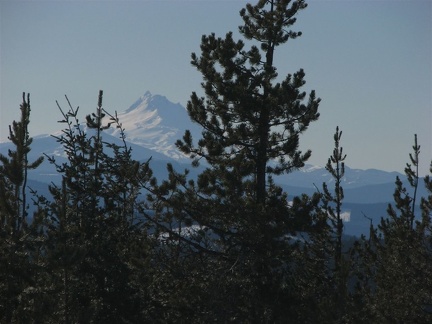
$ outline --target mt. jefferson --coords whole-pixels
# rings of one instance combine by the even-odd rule
[[[178,160],[190,160],[176,149],[175,142],[182,138],[186,129],[190,130],[193,137],[194,141],[201,137],[201,129],[199,125],[192,123],[185,108],[179,103],[175,104],[169,101],[166,97],[159,95],[153,95],[148,91],[142,96],[124,112],[118,114],[118,117],[125,131],[127,141],[161,153],[171,158]],[[111,135],[117,137],[119,136],[119,130],[115,128],[111,128],[105,131]]]

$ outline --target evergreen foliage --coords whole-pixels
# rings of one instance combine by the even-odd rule
[[[325,205],[325,209],[328,213],[333,227],[336,231],[335,262],[335,267],[337,271],[341,268],[342,256],[342,245],[343,221],[341,213],[342,203],[344,197],[343,188],[341,185],[345,172],[344,161],[347,155],[343,155],[343,150],[340,146],[340,141],[342,133],[337,126],[334,136],[335,146],[332,156],[330,156],[326,165],[326,170],[331,174],[335,181],[334,195],[330,193],[326,183],[323,183],[323,192],[324,194],[323,201]],[[328,205],[332,202],[335,206]]]
[[[31,149],[32,139],[29,135],[28,128],[30,121],[30,95],[23,93],[23,101],[20,107],[21,113],[20,121],[15,121],[9,128],[9,139],[16,149],[8,151],[8,156],[0,155],[0,281],[0,320],[6,322],[17,322],[29,320],[32,312],[36,310],[26,303],[38,303],[31,297],[38,264],[32,261],[32,255],[38,248],[38,235],[35,231],[35,224],[28,223],[27,178],[28,170],[36,168],[43,162],[42,156],[33,162],[28,162],[28,154]]]
[[[120,134],[124,142],[123,147],[112,144],[104,144],[102,132],[107,126],[103,126],[102,121],[106,114],[102,107],[102,92],[100,92],[96,113],[86,117],[87,131],[79,121],[77,115],[79,109],[73,109],[69,102],[69,109],[66,113],[59,107],[64,119],[60,122],[67,124],[61,136],[56,137],[57,141],[62,144],[67,155],[68,163],[57,164],[54,157],[48,157],[49,161],[55,165],[63,180],[61,186],[50,185],[52,200],[46,200],[43,196],[39,200],[40,213],[45,218],[46,246],[46,261],[52,277],[50,294],[57,302],[53,305],[51,321],[80,322],[110,322],[135,321],[140,318],[140,295],[144,292],[130,279],[142,271],[139,267],[145,265],[148,246],[145,234],[136,215],[136,207],[142,185],[152,177],[147,164],[133,161],[131,157],[131,149],[126,146],[123,129]],[[111,122],[122,128],[116,117],[111,116]]]
[[[299,288],[304,292],[302,297],[305,305],[301,312],[301,322],[339,323],[343,322],[346,311],[346,305],[349,298],[348,284],[349,276],[349,260],[347,254],[347,249],[343,244],[343,225],[342,212],[343,192],[342,183],[344,175],[344,161],[346,157],[340,144],[342,133],[337,126],[334,136],[334,149],[326,165],[326,169],[334,179],[334,192],[332,193],[327,184],[323,183],[323,191],[315,193],[315,199],[319,199],[316,209],[310,212],[313,222],[312,230],[306,233],[307,237],[302,248],[300,260],[301,270],[297,275]],[[310,313],[310,309],[315,310]]]
[[[429,196],[418,198],[420,148],[416,138],[405,171],[409,186],[405,188],[401,179],[396,178],[394,200],[378,226],[371,224],[369,237],[354,239],[353,247],[348,248],[344,242],[342,213],[345,158],[341,145],[342,132],[336,127],[333,151],[326,166],[334,184],[333,190],[327,183],[312,196],[302,195],[291,199],[274,181],[272,176],[293,171],[303,166],[312,152],[299,150],[300,136],[318,116],[318,100],[313,90],[308,96],[302,89],[305,74],[301,70],[279,81],[273,57],[277,47],[302,34],[290,30],[299,12],[306,7],[305,1],[259,0],[256,5],[248,5],[240,13],[244,24],[238,28],[244,40],[234,41],[232,32],[219,39],[213,34],[202,37],[201,55],[192,54],[192,64],[202,73],[205,98],[193,92],[187,107],[191,120],[202,126],[202,138],[195,143],[189,131],[176,143],[179,149],[191,157],[193,167],[204,161],[205,169],[196,179],[168,164],[168,179],[154,179],[150,166],[151,157],[146,161],[134,161],[120,119],[103,108],[103,91],[99,92],[96,111],[80,123],[78,112],[66,98],[68,109],[59,108],[64,129],[55,139],[64,149],[66,161],[61,163],[53,156],[45,156],[55,167],[62,182],[49,185],[49,198],[27,188],[28,171],[39,166],[44,158],[28,161],[32,140],[29,134],[30,102],[24,93],[20,121],[12,123],[9,138],[15,147],[6,156],[0,154],[0,323],[368,323],[429,323],[432,319],[432,177],[423,179]],[[104,131],[109,127],[119,128],[121,145],[105,142]],[[29,216],[30,197],[38,209]]]
[[[312,152],[302,153],[299,149],[299,137],[308,127],[310,123],[318,119],[318,105],[320,100],[316,99],[314,90],[310,93],[308,98],[302,89],[305,74],[302,69],[293,74],[288,74],[282,82],[276,82],[278,74],[274,62],[274,52],[277,47],[302,34],[289,30],[296,20],[296,14],[307,6],[304,1],[258,1],[255,7],[249,4],[240,13],[245,25],[239,27],[240,34],[247,40],[255,41],[248,50],[243,40],[235,41],[231,32],[223,38],[218,38],[213,34],[202,37],[200,58],[193,52],[192,63],[202,74],[204,81],[202,85],[206,97],[200,97],[194,92],[186,108],[192,120],[203,127],[202,137],[194,147],[190,132],[186,132],[183,141],[177,141],[178,147],[193,158],[196,164],[203,157],[211,167],[200,178],[200,190],[214,192],[220,187],[227,187],[232,194],[249,195],[259,204],[265,204],[267,192],[267,175],[286,173],[302,167]]]
[[[291,310],[283,309],[290,303],[294,293],[290,286],[294,280],[291,273],[297,248],[296,231],[306,230],[311,220],[304,211],[311,202],[307,199],[297,199],[293,205],[289,205],[287,194],[273,182],[271,175],[290,172],[303,166],[312,152],[302,153],[299,149],[299,137],[319,115],[317,111],[319,102],[312,90],[308,97],[301,89],[305,82],[303,70],[290,74],[281,82],[276,81],[278,74],[273,61],[275,48],[302,34],[288,30],[295,22],[297,13],[307,6],[303,1],[259,1],[257,5],[248,5],[240,13],[244,23],[239,29],[241,35],[248,41],[253,41],[249,50],[243,40],[235,41],[231,32],[221,39],[212,34],[201,38],[201,55],[192,54],[192,64],[203,74],[205,98],[193,93],[186,107],[191,119],[203,127],[202,137],[195,146],[189,130],[177,144],[178,148],[191,157],[195,167],[203,158],[209,166],[198,177],[197,181],[187,179],[187,173],[181,174],[169,167],[170,178],[159,186],[149,198],[157,207],[155,215],[147,215],[149,220],[158,225],[163,233],[169,233],[167,245],[180,252],[182,263],[188,254],[196,259],[204,254],[205,262],[199,274],[207,277],[212,268],[227,275],[229,286],[213,291],[221,294],[213,296],[213,300],[232,300],[231,307],[225,309],[231,320],[240,319],[264,322],[281,321]],[[181,229],[193,225],[197,230],[185,236]],[[219,317],[216,309],[208,309],[214,319]],[[211,268],[206,267],[207,263],[216,264]],[[217,273],[211,273],[210,277],[216,277]]]
[[[377,229],[371,227],[371,238],[367,241],[359,242],[357,247],[360,251],[360,256],[357,291],[356,303],[359,309],[359,316],[363,321],[382,322],[405,322],[428,323],[432,320],[431,296],[430,292],[432,288],[430,279],[432,271],[431,255],[431,214],[427,202],[431,200],[430,180],[429,176],[425,178],[425,184],[430,196],[422,198],[421,211],[421,217],[415,214],[417,188],[419,184],[418,168],[420,149],[415,135],[414,151],[410,156],[411,164],[407,164],[405,172],[413,193],[403,186],[401,179],[397,177],[395,184],[394,205],[388,205],[388,217],[382,219]]]

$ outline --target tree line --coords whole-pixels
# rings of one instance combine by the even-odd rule
[[[202,136],[197,141],[188,130],[176,143],[179,150],[191,158],[191,168],[205,161],[204,170],[194,179],[187,170],[177,170],[169,163],[167,179],[155,179],[150,166],[151,157],[146,161],[135,161],[119,117],[103,108],[103,91],[99,93],[96,111],[85,118],[85,129],[79,119],[78,108],[58,106],[64,131],[55,138],[63,147],[68,162],[59,163],[52,155],[28,161],[32,143],[28,129],[30,118],[30,96],[23,93],[20,119],[10,126],[9,138],[14,146],[6,155],[0,154],[0,316],[2,323],[366,323],[429,323],[432,318],[432,243],[431,238],[432,180],[428,175],[421,184],[418,173],[420,147],[416,139],[405,170],[410,188],[405,188],[398,177],[395,182],[394,200],[379,224],[371,224],[369,235],[357,238],[348,247],[343,238],[342,204],[345,155],[341,146],[342,130],[335,128],[334,143],[326,168],[334,179],[332,187],[324,184],[311,196],[305,194],[291,199],[273,180],[272,176],[294,171],[302,167],[312,153],[299,150],[300,137],[319,117],[319,97],[303,90],[306,75],[302,69],[279,80],[274,55],[278,47],[300,36],[301,32],[291,31],[298,13],[308,5],[303,0],[259,0],[256,5],[249,4],[239,12],[244,24],[238,28],[243,40],[235,40],[231,31],[221,38],[213,34],[202,36],[200,55],[193,53],[191,63],[203,76],[203,98],[194,92],[186,106],[191,120],[202,127]],[[27,195],[28,171],[39,166],[44,158],[55,166],[62,182],[50,185],[48,198],[33,190]],[[109,127],[119,128],[122,145],[105,142],[103,132]],[[418,198],[416,192],[419,185],[426,186],[429,196]],[[29,216],[29,204],[34,204],[37,210]]]

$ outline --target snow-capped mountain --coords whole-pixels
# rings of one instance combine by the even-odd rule
[[[151,157],[151,166],[156,177],[163,178],[166,174],[166,165],[169,161],[180,170],[190,167],[189,159],[176,149],[175,142],[184,135],[185,130],[190,129],[194,139],[200,137],[201,132],[200,127],[190,121],[187,111],[182,105],[170,102],[166,97],[159,95],[153,95],[148,91],[126,110],[118,114],[119,120],[125,130],[127,145],[132,148],[133,158],[140,161],[146,161]],[[37,157],[45,155],[55,158],[58,164],[66,162],[66,157],[62,147],[52,135],[61,137],[62,131],[57,131],[52,134],[32,135],[33,141],[28,161],[34,161]],[[59,181],[60,176],[46,158],[42,165],[35,170],[30,170],[29,179],[47,183]],[[120,129],[113,127],[102,132],[103,141],[123,146],[123,144],[119,137]],[[0,153],[6,156],[9,149],[14,149],[12,142],[2,142],[0,146]],[[196,174],[197,170],[192,170],[191,175]],[[83,130],[87,131],[87,127],[83,124]]]
[[[185,130],[190,129],[195,142],[200,138],[202,128],[191,122],[186,110],[182,105],[170,102],[166,97],[147,92],[126,110],[118,114],[119,119],[125,131],[128,143],[132,150],[133,158],[140,161],[146,161],[151,157],[150,165],[156,177],[160,180],[166,177],[166,165],[169,161],[179,172],[186,168],[190,170],[190,177],[195,178],[200,171],[191,167],[190,160],[177,150],[174,143],[183,136]],[[344,206],[344,212],[348,221],[346,225],[346,233],[354,235],[366,234],[369,229],[369,219],[364,216],[373,217],[375,226],[381,216],[385,216],[387,204],[392,201],[392,195],[395,187],[394,183],[396,176],[405,179],[403,175],[396,172],[387,172],[373,169],[367,170],[352,169],[346,166],[342,185],[345,193]],[[317,190],[322,190],[322,184],[326,182],[331,191],[333,179],[324,167],[306,165],[303,169],[289,174],[275,177],[275,182],[281,185],[290,197],[304,193],[311,194]],[[40,135],[36,136],[32,134],[33,140],[29,157],[30,163],[42,155],[54,156],[58,163],[67,162],[63,149],[52,135]],[[46,183],[60,181],[60,176],[46,158],[44,162],[38,169],[29,171],[29,185],[41,192],[47,192]],[[103,132],[103,141],[122,145],[119,136],[119,130],[113,127]],[[0,154],[7,155],[9,149],[14,149],[11,142],[0,143]],[[423,186],[419,186],[418,196],[423,196],[427,194]],[[59,136],[61,132],[53,134]]]
[[[200,136],[201,130],[199,126],[191,122],[185,108],[179,103],[175,104],[169,101],[166,97],[159,95],[153,95],[148,91],[134,103],[125,111],[117,114],[127,137],[127,141],[161,153],[171,158],[178,160],[183,160],[186,158],[175,146],[175,142],[183,137],[185,130],[189,129],[194,139]],[[118,137],[119,133],[119,129],[111,128],[105,132],[113,136]]]
[[[182,105],[173,103],[163,96],[146,92],[126,110],[118,114],[120,122],[125,130],[126,139],[133,150],[134,159],[142,161],[152,157],[154,166],[162,170],[167,161],[175,163],[183,168],[190,168],[190,160],[177,150],[174,143],[182,137],[186,129],[190,130],[195,141],[200,138],[201,128],[191,121],[186,110]],[[306,165],[302,170],[285,175],[275,177],[275,181],[284,185],[293,186],[307,191],[314,190],[325,182],[331,186],[332,178],[328,172],[322,167]],[[396,176],[404,177],[396,172],[386,172],[378,170],[357,170],[346,167],[343,185],[345,190],[368,186],[393,185]],[[55,156],[59,161],[65,157],[62,148],[51,135],[39,135],[34,137],[29,159],[33,160],[42,155]],[[48,176],[57,173],[46,161],[40,168],[30,174],[35,180],[44,181],[48,180]],[[103,132],[103,140],[121,145],[119,138],[119,129],[112,127]],[[10,142],[0,143],[0,153],[6,155],[8,149],[14,148]],[[54,135],[58,135],[62,132],[58,132]],[[41,175],[46,178],[40,179]]]

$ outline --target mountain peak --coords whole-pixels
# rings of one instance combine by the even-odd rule
[[[186,157],[178,151],[174,143],[183,136],[186,129],[190,129],[196,139],[202,131],[196,124],[191,123],[186,110],[180,103],[176,104],[168,100],[165,96],[157,95],[153,95],[150,91],[146,91],[143,96],[139,98],[125,111],[117,115],[125,130],[126,138],[128,141],[159,152],[176,159],[182,159]],[[118,135],[118,129],[111,129],[106,131],[112,135]]]
[[[142,97],[151,97],[152,95],[152,93],[148,90],[147,90]]]
[[[143,96],[139,97],[125,112],[126,113],[128,113],[136,109],[144,104],[146,106],[147,106],[146,103],[148,104],[151,100],[153,96],[151,92],[150,91],[146,91]]]
[[[146,91],[143,96],[139,97],[124,113],[129,113],[136,109],[147,110],[159,110],[160,113],[164,113],[168,110],[176,109],[177,110],[180,106],[184,111],[185,109],[181,104],[175,104],[170,101],[164,96],[156,94],[152,94],[150,91]],[[171,108],[176,105],[178,107]],[[170,110],[170,114],[173,112]]]

